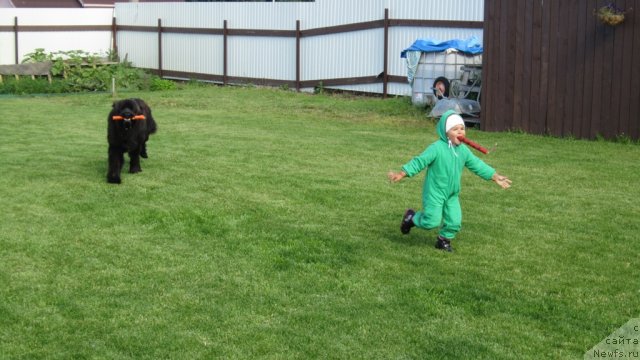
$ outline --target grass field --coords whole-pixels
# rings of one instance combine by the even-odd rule
[[[463,229],[453,243],[456,253],[444,253],[433,248],[437,232],[416,229],[404,237],[398,227],[405,208],[419,208],[423,175],[392,185],[385,178],[436,139],[434,124],[405,99],[356,98],[347,96],[299,94],[273,89],[191,86],[177,91],[125,94],[144,98],[151,105],[160,129],[148,143],[149,158],[142,161],[142,174],[123,173],[122,185],[107,184],[106,118],[112,99],[109,94],[0,98],[0,357],[4,359],[408,359],[576,359],[630,319],[640,317],[640,222],[640,148],[637,144],[560,139],[515,133],[490,133],[469,129],[467,136],[489,147],[497,143],[496,152],[480,157],[513,180],[513,187],[506,191],[465,171],[462,191]]]

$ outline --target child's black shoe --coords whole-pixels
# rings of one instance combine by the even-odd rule
[[[437,241],[435,245],[436,248],[439,249],[449,252],[453,252],[454,251],[450,243],[450,240],[441,236],[438,236]]]
[[[414,222],[412,221],[414,214],[415,216],[415,211],[411,209],[408,209],[405,213],[402,220],[400,228],[402,234],[408,234],[413,226],[415,226]]]

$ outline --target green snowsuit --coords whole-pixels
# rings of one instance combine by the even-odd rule
[[[423,209],[414,215],[413,222],[417,227],[425,229],[433,229],[438,227],[442,224],[439,235],[452,240],[461,228],[461,221],[462,215],[459,200],[459,196],[462,170],[465,166],[478,176],[486,180],[490,180],[496,171],[473,154],[469,148],[464,144],[456,146],[450,143],[445,133],[446,119],[455,112],[451,110],[442,115],[437,125],[437,132],[440,139],[429,146],[425,151],[402,166],[402,170],[411,177],[428,167],[423,187]]]

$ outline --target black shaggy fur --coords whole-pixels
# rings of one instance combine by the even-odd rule
[[[110,183],[121,184],[121,179],[120,175],[124,162],[124,153],[128,151],[130,162],[129,173],[137,173],[142,171],[140,164],[140,157],[147,158],[146,143],[150,135],[156,132],[157,126],[151,113],[151,109],[143,100],[133,98],[114,102],[108,117],[108,159],[109,167],[106,180]],[[137,115],[145,115],[145,120],[139,120],[131,119]],[[113,120],[113,116],[122,116],[123,120]]]

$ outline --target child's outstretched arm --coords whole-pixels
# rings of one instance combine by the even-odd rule
[[[387,175],[390,181],[393,182],[398,182],[407,176],[407,175],[404,171],[398,172],[394,172],[390,171]]]
[[[512,182],[510,179],[505,176],[501,175],[496,172],[495,172],[493,176],[492,175],[492,180],[504,189],[506,189],[510,187]]]

